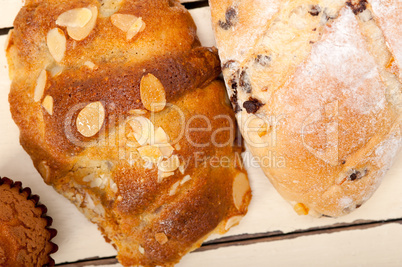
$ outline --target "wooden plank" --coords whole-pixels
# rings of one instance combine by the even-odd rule
[[[0,0],[0,7],[1,5],[0,14],[0,28],[5,28],[12,27],[13,22],[15,17],[18,13],[20,9],[23,5],[23,0]]]
[[[322,266],[334,267],[341,266],[402,266],[402,255],[400,251],[402,244],[402,223],[390,223],[385,225],[377,224],[364,229],[346,229],[342,231],[318,232],[308,235],[292,235],[285,239],[279,238],[273,238],[234,243],[228,246],[205,250],[198,250],[186,256],[176,267],[190,266],[194,267],[217,266],[241,267],[248,266],[297,266],[301,267]],[[59,265],[68,267],[96,266],[121,267],[114,258]]]
[[[190,9],[189,11],[193,18],[197,26],[197,34],[203,46],[212,47],[212,46],[216,46],[216,44],[214,36],[212,32],[212,24],[210,8],[208,7],[204,7],[202,8]]]
[[[23,5],[24,1],[22,0],[0,0],[0,7],[1,5],[0,14],[0,29],[3,28],[7,28],[12,27],[14,19],[20,9]],[[191,3],[185,6],[188,8],[196,7],[203,6],[204,6],[207,1],[193,0],[181,0],[182,3]]]
[[[192,253],[181,262],[178,266],[190,266],[194,267],[201,266],[229,266],[233,267],[248,266],[300,266],[298,267],[324,266],[401,266],[402,260],[401,252],[402,242],[402,224],[392,224],[364,230],[344,231],[330,234],[326,233],[325,234],[305,236],[290,239],[239,246],[234,246],[201,252]]]
[[[396,219],[398,220],[393,220],[377,222],[361,222],[358,224],[351,225],[345,224],[339,224],[336,226],[330,226],[327,228],[315,228],[297,231],[290,233],[285,234],[281,233],[270,233],[254,235],[246,235],[243,237],[241,237],[245,239],[238,239],[226,240],[225,242],[221,242],[221,240],[215,240],[207,242],[200,247],[196,252],[200,252],[210,250],[226,247],[235,246],[247,245],[265,242],[272,242],[284,240],[294,239],[296,238],[314,235],[327,234],[340,232],[356,230],[365,230],[382,226],[389,224],[402,224],[402,219]]]
[[[18,130],[11,118],[9,110],[8,100],[9,83],[4,52],[0,53],[0,137],[0,175],[23,181],[24,185],[32,188],[33,192],[40,195],[42,201],[49,207],[49,213],[54,219],[54,227],[60,231],[54,241],[61,247],[54,257],[57,263],[68,262],[97,257],[110,257],[116,254],[115,250],[103,240],[95,225],[90,223],[65,199],[59,195],[51,188],[43,183],[33,167],[29,157],[21,148],[18,141]],[[252,166],[252,162],[247,151],[246,161],[254,196],[250,205],[248,214],[238,227],[233,228],[225,236],[225,242],[246,238],[254,238],[262,236],[278,235],[284,233],[302,232],[306,230],[315,228],[332,227],[339,224],[354,224],[364,221],[378,221],[402,218],[402,174],[402,155],[400,154],[396,162],[385,178],[381,187],[370,200],[357,211],[347,216],[338,219],[324,218],[319,219],[306,216],[297,216],[292,209],[278,194],[258,167]],[[210,46],[214,44],[208,9],[204,7],[191,11],[197,24],[200,37],[204,45]],[[0,43],[4,43],[7,36],[0,36]],[[221,236],[214,236],[208,240],[214,240]],[[224,255],[229,258],[232,255]]]
[[[204,252],[205,251],[235,246],[245,246],[259,243],[270,242],[275,242],[283,240],[287,240],[314,235],[328,234],[346,231],[363,230],[379,227],[391,224],[402,224],[402,219],[397,220],[393,220],[377,222],[368,222],[360,221],[353,225],[343,224],[333,225],[326,228],[315,228],[284,234],[280,232],[275,232],[256,234],[251,235],[247,234],[239,236],[231,236],[224,238],[210,241],[203,244],[202,246],[192,253]],[[118,263],[117,259],[113,256],[108,258],[96,259],[90,259],[72,263],[61,263],[60,266],[77,267],[94,265],[98,266],[109,265],[114,265]]]

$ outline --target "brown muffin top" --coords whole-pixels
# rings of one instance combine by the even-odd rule
[[[54,265],[54,261],[48,256],[58,248],[50,241],[55,234],[55,230],[47,228],[51,223],[52,219],[44,215],[47,210],[45,206],[37,204],[39,197],[35,195],[31,196],[31,190],[28,188],[22,189],[20,181],[15,183],[5,177],[0,180],[0,266],[37,266]]]

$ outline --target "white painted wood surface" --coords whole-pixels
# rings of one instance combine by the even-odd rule
[[[23,5],[23,0],[0,0],[0,28],[4,28],[11,27],[14,19],[22,5]]]
[[[391,224],[365,230],[356,230],[325,234],[299,237],[295,239],[282,240],[273,242],[265,242],[242,246],[237,246],[225,247],[213,250],[200,252],[189,253],[176,267],[203,267],[207,266],[234,267],[263,267],[267,266],[274,267],[314,267],[318,266],[345,267],[356,267],[360,266],[369,267],[398,267],[402,266],[402,258],[401,254],[402,240],[402,225],[398,224]],[[97,265],[96,267],[104,266],[111,267],[121,267],[120,263],[110,265]]]
[[[349,257],[350,262],[363,266],[398,266],[402,266],[400,253],[402,236],[402,227],[395,225],[366,230],[305,237],[292,240],[287,240],[237,247],[222,248],[217,250],[193,253],[185,258],[179,266],[266,266],[272,262],[272,266],[290,266],[290,264],[301,266],[300,258],[308,266],[314,266],[318,259],[323,260],[320,265],[341,266]],[[65,199],[44,183],[35,170],[28,156],[19,145],[18,136],[18,129],[13,122],[10,115],[8,101],[9,83],[4,52],[0,53],[0,175],[23,181],[24,186],[30,186],[35,194],[40,195],[42,201],[49,209],[49,214],[55,220],[53,225],[59,232],[54,240],[59,246],[59,251],[53,256],[57,263],[70,262],[93,257],[108,257],[116,254],[113,248],[105,242],[95,226],[89,222]],[[261,233],[280,231],[284,233],[316,227],[330,226],[337,223],[351,223],[358,220],[384,220],[402,218],[402,154],[400,154],[396,162],[384,179],[382,186],[368,202],[352,214],[338,219],[323,218],[319,219],[306,216],[297,216],[289,205],[281,198],[258,168],[248,166],[249,174],[254,196],[250,205],[248,214],[238,227],[233,228],[226,236]],[[204,45],[209,46],[214,44],[208,7],[190,11],[198,27],[200,39]],[[5,2],[18,6],[19,0],[0,0],[0,6]],[[0,18],[8,17],[7,9],[0,9]],[[374,254],[374,244],[370,243],[369,237],[379,241]],[[334,260],[328,261],[322,258],[336,259],[338,251],[343,251],[338,261]],[[4,43],[7,36],[0,36],[0,43]],[[322,250],[327,246],[327,252]],[[397,252],[394,247],[400,248]]]

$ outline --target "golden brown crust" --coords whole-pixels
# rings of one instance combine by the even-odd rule
[[[80,149],[70,142],[65,134],[65,124],[75,120],[78,113],[85,103],[100,101],[114,104],[110,105],[105,104],[106,110],[106,118],[115,117],[126,114],[133,109],[145,109],[140,99],[139,88],[141,77],[147,73],[151,73],[161,80],[166,91],[168,102],[172,102],[186,91],[201,88],[216,78],[220,70],[217,54],[206,48],[196,48],[184,54],[176,54],[160,57],[140,64],[126,65],[119,63],[101,65],[96,71],[91,70],[84,66],[78,69],[71,69],[64,71],[53,79],[48,80],[43,96],[52,95],[55,105],[52,115],[44,113],[44,121],[47,126],[45,132],[48,145],[55,147],[62,153],[71,153]],[[73,138],[82,141],[88,140],[72,128]],[[10,96],[10,101],[17,106],[21,106],[24,100]],[[101,92],[98,88],[104,88]],[[106,120],[106,126],[110,122]],[[75,112],[71,111],[74,106]]]
[[[98,1],[84,1],[57,2],[55,1],[29,1],[17,17],[7,52],[12,83],[9,99],[13,118],[19,127],[21,144],[31,157],[35,166],[46,182],[72,201],[91,221],[97,223],[105,238],[118,249],[118,258],[123,265],[166,266],[177,263],[184,254],[196,248],[212,232],[225,233],[233,224],[228,219],[246,214],[251,194],[245,172],[239,163],[241,149],[234,141],[234,115],[226,99],[223,82],[215,81],[220,71],[220,63],[216,49],[202,48],[195,34],[196,28],[188,12],[176,1],[124,1],[114,13],[140,17],[145,24],[131,40],[125,32],[113,24],[110,16],[104,16]],[[68,28],[54,24],[60,14],[75,8],[94,7],[99,11],[95,26],[82,41],[73,40]],[[163,97],[157,98],[167,101],[160,112],[150,112],[149,98],[145,106],[142,97],[154,95],[141,93],[141,82],[149,74],[156,79],[159,92],[163,90]],[[54,57],[58,50],[50,48],[48,33],[57,26],[55,41],[63,43],[65,37],[66,52]],[[161,144],[151,141],[157,136],[164,140]],[[95,112],[87,107],[96,107]],[[62,61],[55,61],[61,55]]]
[[[252,152],[257,159],[271,158],[271,162],[261,167],[277,190],[302,214],[338,216],[344,215],[361,206],[377,189],[384,174],[390,167],[401,144],[401,87],[397,58],[400,53],[396,47],[401,37],[396,29],[400,23],[396,22],[398,1],[387,1],[387,7],[381,7],[380,1],[342,1],[281,1],[277,0],[261,1],[244,0],[236,1],[225,1],[211,0],[212,19],[228,91],[235,109],[242,133]],[[387,13],[387,22],[393,26],[382,32],[379,26],[384,27],[383,15]],[[392,48],[388,48],[385,40],[392,40]],[[379,24],[375,19],[379,12],[382,17]],[[255,19],[265,13],[263,20]],[[228,26],[228,17],[232,22]]]

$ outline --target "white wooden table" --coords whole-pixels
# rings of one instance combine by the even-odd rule
[[[380,188],[367,203],[350,215],[338,219],[298,216],[288,204],[281,198],[258,168],[248,167],[253,193],[253,197],[248,214],[238,227],[233,228],[224,236],[213,236],[199,249],[184,257],[179,266],[203,267],[272,266],[402,266],[402,153],[384,179]],[[0,176],[7,176],[13,179],[22,181],[24,186],[28,186],[41,197],[41,201],[48,207],[48,213],[54,220],[53,227],[58,230],[58,234],[53,241],[59,245],[59,251],[53,256],[58,266],[120,266],[115,259],[116,253],[112,246],[106,243],[95,225],[86,220],[73,205],[44,183],[34,168],[30,159],[19,144],[19,133],[10,116],[8,100],[9,84],[5,55],[3,50],[0,56]],[[215,44],[211,29],[209,9],[206,2],[193,1],[184,1],[193,3],[185,4],[190,10],[198,27],[200,39],[205,46],[211,46]],[[4,43],[9,29],[17,12],[22,4],[22,0],[0,0],[0,42]]]

